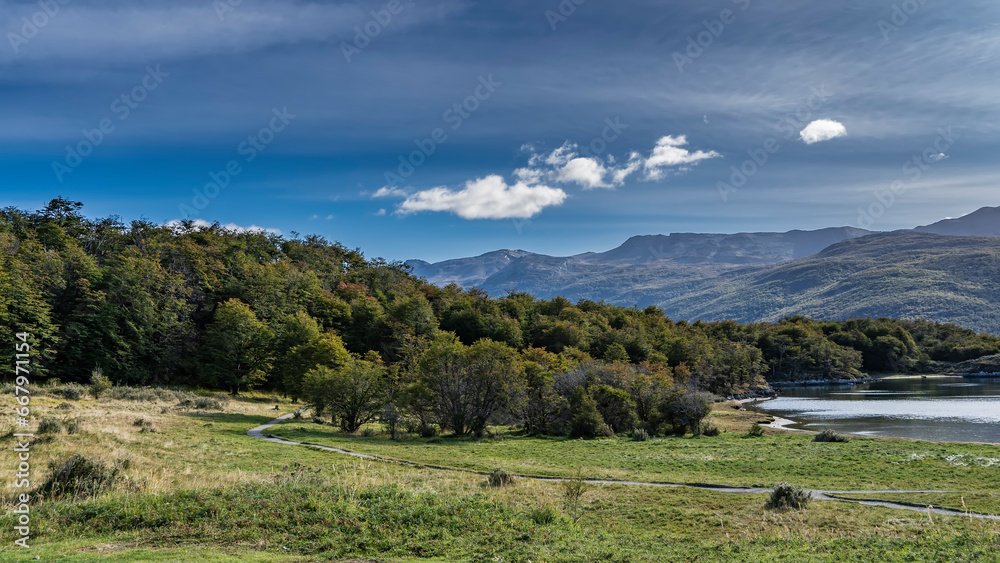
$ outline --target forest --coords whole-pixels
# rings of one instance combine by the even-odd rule
[[[184,222],[168,225],[84,216],[81,203],[57,197],[37,212],[8,207],[0,211],[0,306],[2,340],[14,343],[16,333],[31,334],[35,382],[58,380],[65,383],[206,388],[237,394],[254,388],[272,391],[310,404],[351,432],[376,419],[395,429],[482,435],[490,424],[518,425],[528,433],[591,436],[635,431],[696,433],[714,398],[747,394],[766,389],[768,382],[862,377],[874,373],[930,373],[948,364],[1000,353],[1000,338],[948,324],[892,319],[816,320],[795,315],[772,324],[671,320],[657,307],[625,308],[592,301],[540,300],[516,291],[495,299],[481,290],[433,286],[410,274],[407,265],[372,258],[319,236],[286,236]],[[4,361],[13,366],[14,347],[9,346]]]

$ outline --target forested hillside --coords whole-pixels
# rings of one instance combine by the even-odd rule
[[[585,434],[628,431],[640,425],[655,431],[688,427],[707,399],[699,393],[738,394],[764,387],[766,380],[854,377],[875,371],[929,370],[939,361],[955,362],[1000,353],[1000,339],[950,325],[882,319],[827,322],[792,316],[774,324],[690,323],[668,319],[658,307],[628,309],[590,301],[539,300],[518,292],[493,300],[482,292],[432,286],[409,274],[406,265],[374,259],[317,236],[290,239],[262,232],[235,232],[220,227],[164,226],[138,220],[124,225],[115,218],[87,219],[79,203],[57,198],[37,213],[8,208],[0,212],[0,287],[2,340],[14,343],[14,333],[30,332],[35,354],[34,377],[86,383],[98,372],[118,385],[184,385],[238,392],[252,388],[270,389],[308,400],[352,430],[377,417],[391,424],[437,425],[459,433],[481,433],[488,422],[518,422],[531,432]],[[12,345],[4,360],[12,366]]]

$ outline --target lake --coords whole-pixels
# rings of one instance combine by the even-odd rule
[[[925,440],[1000,443],[1000,378],[919,377],[894,377],[855,386],[782,387],[780,398],[756,404],[756,410],[794,421],[786,427],[816,431],[828,428],[845,433],[912,438]]]

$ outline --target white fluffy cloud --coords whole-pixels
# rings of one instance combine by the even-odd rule
[[[548,207],[561,205],[569,196],[564,190],[550,186],[554,184],[576,184],[585,190],[620,187],[633,174],[644,170],[643,181],[659,180],[670,170],[682,171],[704,160],[722,156],[714,151],[688,151],[686,137],[682,135],[661,137],[648,157],[633,151],[623,163],[611,156],[601,157],[582,154],[578,145],[568,142],[548,153],[538,153],[532,144],[523,145],[521,150],[530,153],[527,166],[513,171],[514,184],[510,184],[499,174],[466,182],[464,188],[456,190],[445,187],[438,187],[407,195],[397,188],[386,186],[377,191],[372,197],[406,197],[395,212],[402,215],[423,212],[450,212],[466,219],[526,219],[536,215]]]
[[[647,181],[661,180],[670,169],[682,171],[705,160],[722,156],[714,151],[692,151],[684,147],[688,144],[685,135],[661,137],[647,158],[636,152],[632,152],[625,164],[619,164],[612,155],[602,158],[580,154],[577,145],[568,142],[548,154],[536,154],[532,146],[526,145],[521,149],[532,152],[528,167],[514,171],[518,178],[539,180],[546,177],[550,182],[567,184],[574,183],[586,190],[598,188],[612,188],[623,185],[626,179],[640,170],[645,172],[643,179]]]
[[[271,228],[264,228],[253,225],[246,227],[238,225],[234,223],[223,224],[218,225],[221,229],[237,233],[256,232],[260,232],[277,235],[283,234],[280,230]],[[212,227],[214,224],[202,219],[195,219],[191,222],[193,229],[198,230]],[[182,220],[172,220],[163,225],[175,231],[183,230],[184,226]]]
[[[538,214],[545,208],[562,204],[568,196],[563,190],[542,185],[532,185],[521,180],[510,186],[500,175],[491,175],[484,178],[468,181],[462,190],[451,190],[445,187],[439,187],[411,194],[399,207],[397,213],[408,214],[424,211],[451,212],[465,219],[526,219]]]
[[[372,195],[372,199],[396,197],[405,198],[408,194],[402,190],[398,188],[390,186],[384,186],[378,190]]]
[[[574,157],[553,172],[553,180],[562,183],[577,183],[585,189],[604,188],[613,186],[604,180],[610,171],[595,158],[581,157]]]
[[[823,119],[810,122],[800,133],[801,140],[807,144],[812,144],[833,139],[847,135],[846,127],[842,124],[836,121],[828,119]]]
[[[661,179],[669,168],[683,167],[696,164],[704,160],[720,157],[721,155],[714,151],[698,151],[692,152],[682,147],[688,144],[685,134],[678,136],[664,136],[657,143],[653,150],[651,156],[643,163],[647,179],[654,180]]]

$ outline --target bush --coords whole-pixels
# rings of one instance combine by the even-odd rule
[[[64,422],[64,426],[69,434],[75,434],[79,429],[80,421],[79,417],[74,419],[69,419]]]
[[[106,396],[111,399],[141,402],[151,402],[162,401],[166,402],[185,399],[192,400],[196,397],[192,394],[159,388],[119,386],[113,387],[107,391]]]
[[[112,382],[107,376],[103,376],[102,369],[98,368],[93,371],[89,388],[89,393],[96,399],[100,398],[104,393],[112,388]]]
[[[492,470],[488,476],[488,484],[492,487],[500,487],[514,484],[515,480],[515,475],[501,468],[496,468]]]
[[[582,386],[573,390],[570,403],[572,416],[570,423],[570,436],[574,438],[593,438],[607,434],[610,429],[604,422],[604,420],[597,407],[597,403]]]
[[[757,422],[755,422],[744,436],[744,437],[749,438],[756,438],[763,437],[765,433],[763,427]]]
[[[850,437],[838,433],[829,429],[827,429],[822,431],[814,437],[813,442],[827,442],[846,443],[850,441]]]
[[[444,440],[439,436],[430,437],[427,441],[428,444],[439,444],[443,443]]]
[[[767,508],[775,510],[795,509],[797,510],[806,508],[812,498],[811,492],[800,487],[785,483],[779,483],[772,492],[766,506]]]
[[[223,402],[216,398],[201,397],[195,400],[193,403],[194,408],[200,410],[223,410]]]
[[[151,422],[143,418],[139,418],[133,421],[133,426],[139,427],[142,433],[148,432],[152,433],[157,431]]]
[[[55,434],[61,432],[62,428],[62,425],[58,419],[46,417],[39,424],[37,432],[40,434]]]
[[[660,416],[659,423],[669,425],[670,429],[675,435],[682,436],[689,430],[694,434],[698,434],[703,420],[710,414],[715,397],[711,394],[687,389],[677,389],[662,400],[659,406]]]
[[[421,424],[418,429],[419,435],[424,438],[432,438],[438,435],[438,429],[435,425],[425,424]]]
[[[720,435],[721,431],[718,426],[708,422],[704,422],[701,427],[701,435],[709,437],[715,437]]]
[[[301,410],[297,410],[292,413],[292,418],[295,419],[301,419],[302,417],[302,412]]]
[[[86,392],[86,388],[81,385],[73,383],[71,383],[64,386],[61,391],[63,398],[70,400],[80,400]]]
[[[563,490],[563,498],[565,506],[571,517],[574,524],[582,517],[583,511],[583,496],[590,487],[589,483],[583,478],[582,473],[578,470],[576,476],[565,480],[560,483]]]
[[[44,499],[78,498],[89,498],[113,490],[135,490],[141,487],[124,474],[132,466],[128,460],[118,460],[109,465],[80,454],[75,454],[60,466],[51,463],[49,477],[34,491]]]
[[[376,436],[377,434],[375,430],[371,428],[365,428],[361,433],[361,437],[366,438],[372,438]]]
[[[646,441],[650,439],[649,433],[644,429],[640,428],[636,428],[632,430],[631,439],[634,441]]]
[[[547,505],[530,509],[527,514],[528,518],[537,525],[549,525],[555,523],[559,518],[559,512],[551,505]]]
[[[72,404],[67,402],[63,402],[56,407],[56,409],[61,410],[71,410],[75,408]]]
[[[312,418],[312,422],[316,424],[323,425],[324,425],[328,422],[326,420],[319,416],[314,415]]]

